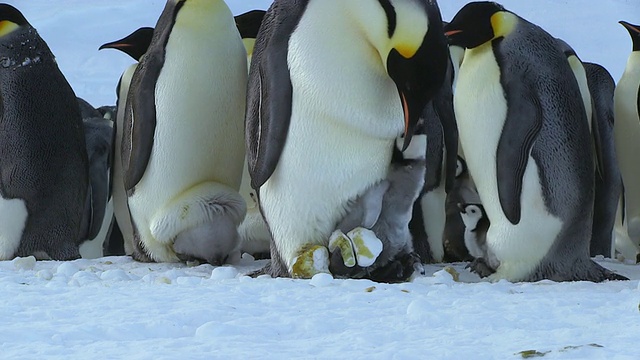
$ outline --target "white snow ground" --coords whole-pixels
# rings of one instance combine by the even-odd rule
[[[523,358],[523,351],[532,350],[548,359],[640,359],[638,339],[640,332],[640,267],[603,259],[598,262],[633,279],[627,282],[589,283],[555,283],[548,281],[535,283],[483,282],[463,269],[465,264],[453,264],[461,276],[458,283],[439,265],[428,265],[428,275],[408,283],[391,285],[352,280],[334,280],[325,275],[309,280],[259,278],[253,279],[241,275],[264,264],[246,258],[237,267],[188,266],[176,264],[139,264],[123,256],[70,262],[33,262],[28,259],[0,262],[0,359],[188,359],[245,358],[506,359]],[[153,26],[165,2],[158,0],[13,0],[50,46],[76,93],[96,106],[115,103],[115,87],[121,72],[132,60],[118,51],[96,51],[100,44],[120,38],[141,26]],[[622,19],[640,23],[640,3],[636,0],[548,0],[526,1],[509,0],[502,4],[572,44],[583,60],[602,63],[617,80],[623,71],[631,46],[627,32],[615,22]],[[227,0],[235,15],[256,7],[265,9],[271,1]],[[444,20],[449,20],[466,1],[440,0]]]

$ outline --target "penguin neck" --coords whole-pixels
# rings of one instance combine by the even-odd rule
[[[629,76],[632,74],[636,75],[640,75],[640,50],[636,51],[634,51],[629,55],[623,76],[624,77]]]
[[[220,0],[189,0],[181,7],[176,17],[174,27],[190,28],[195,30],[200,29],[211,29],[215,31],[231,28],[236,29],[232,13],[224,1]]]

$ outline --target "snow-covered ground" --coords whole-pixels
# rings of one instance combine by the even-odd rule
[[[325,275],[309,280],[250,278],[242,275],[265,264],[246,258],[236,267],[188,266],[177,264],[140,264],[123,257],[67,262],[32,262],[29,258],[0,262],[0,359],[136,359],[289,358],[506,359],[537,355],[552,359],[640,359],[638,339],[640,332],[640,266],[599,259],[601,264],[633,279],[629,281],[594,284],[585,282],[567,283],[540,282],[536,283],[485,282],[468,273],[463,264],[452,264],[461,277],[458,282],[440,265],[427,265],[427,275],[404,284],[388,285],[359,280],[335,280]],[[153,26],[165,2],[158,0],[13,0],[50,46],[76,93],[96,106],[115,103],[115,87],[121,72],[132,61],[124,54],[112,50],[96,51],[100,44],[117,39],[142,26]],[[622,73],[631,46],[628,34],[616,21],[640,22],[640,3],[636,0],[550,0],[524,1],[502,1],[505,6],[573,45],[583,60],[602,63],[617,80]],[[235,15],[257,7],[265,9],[271,1],[227,0]],[[440,0],[444,20],[450,19],[466,1]]]

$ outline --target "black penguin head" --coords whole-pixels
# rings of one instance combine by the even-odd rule
[[[378,0],[386,16],[387,24],[386,39],[378,43],[377,48],[386,64],[387,73],[396,85],[403,110],[405,125],[403,151],[408,147],[424,108],[444,82],[448,61],[448,48],[442,29],[442,21],[439,9],[436,1],[402,1]]]
[[[266,11],[262,10],[251,10],[251,11],[238,15],[234,17],[237,28],[240,34],[243,39],[248,38],[255,39],[260,27]]]
[[[471,2],[464,6],[454,17],[449,24],[444,27],[445,34],[448,38],[450,45],[460,46],[465,48],[472,49],[497,38],[505,36],[512,31],[517,21],[516,16],[508,11],[500,4],[493,2]]]
[[[619,21],[619,23],[625,27],[628,31],[632,39],[633,47],[632,51],[640,51],[640,25],[634,25],[624,21]]]
[[[19,10],[12,6],[7,4],[0,4],[0,37],[7,35],[14,31],[20,27],[25,26],[29,26],[29,23]]]
[[[110,48],[117,49],[124,52],[133,58],[134,60],[139,61],[141,57],[145,54],[151,42],[154,29],[150,27],[143,27],[138,29],[131,34],[124,38],[116,41],[104,44],[99,47],[99,50]]]

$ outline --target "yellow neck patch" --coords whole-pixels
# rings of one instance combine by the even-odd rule
[[[250,56],[252,55],[255,43],[256,38],[243,38],[242,40],[246,50],[246,51],[249,57]]]
[[[0,37],[2,37],[14,31],[20,27],[18,24],[12,22],[7,20],[2,20],[4,21],[0,21]]]
[[[427,14],[422,9],[411,2],[406,1],[404,2],[395,2],[394,5],[397,16],[395,31],[391,39],[391,47],[397,50],[400,55],[408,59],[413,57],[421,46],[429,27]]]
[[[492,15],[490,20],[494,33],[494,38],[504,37],[511,33],[514,29],[518,21],[517,17],[513,14],[505,11],[500,11]]]

